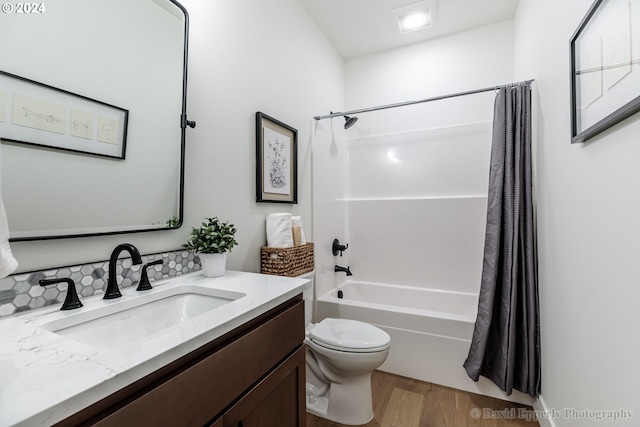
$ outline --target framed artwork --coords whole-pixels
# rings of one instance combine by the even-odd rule
[[[263,202],[290,203],[297,204],[297,130],[261,112],[256,112],[256,202]]]
[[[128,110],[117,107],[18,76],[0,71],[0,137],[3,141],[114,158],[125,159],[128,118]]]
[[[571,39],[571,103],[572,143],[584,142],[634,114],[640,111],[640,32],[635,30],[640,27],[640,0],[596,0],[591,7]]]

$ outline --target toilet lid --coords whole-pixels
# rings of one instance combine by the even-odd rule
[[[353,320],[327,318],[318,323],[309,333],[309,337],[318,344],[337,349],[344,349],[344,351],[381,350],[388,346],[390,342],[390,336],[384,331],[370,324]]]

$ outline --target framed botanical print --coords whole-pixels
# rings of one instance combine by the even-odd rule
[[[261,112],[256,112],[256,202],[290,203],[297,204],[297,130],[288,125]]]

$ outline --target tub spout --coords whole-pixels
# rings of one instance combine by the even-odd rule
[[[337,272],[345,272],[346,274],[346,276],[352,276],[349,265],[347,268],[343,267],[337,265],[334,267],[334,271]]]

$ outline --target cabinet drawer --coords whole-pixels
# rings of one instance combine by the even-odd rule
[[[272,319],[267,321],[214,353],[115,411],[95,424],[99,426],[146,425],[169,425],[202,426],[217,415],[234,400],[248,389],[301,344],[304,338],[304,303],[299,301]]]

